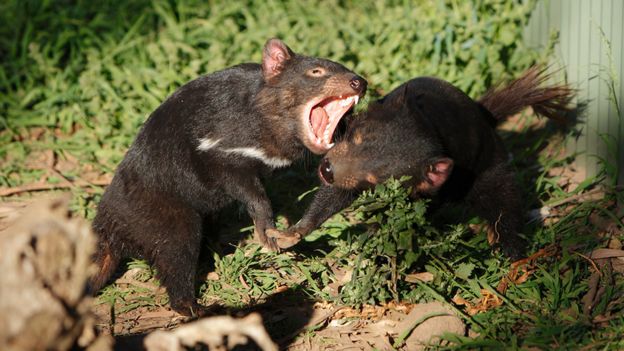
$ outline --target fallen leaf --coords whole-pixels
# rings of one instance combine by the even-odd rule
[[[624,250],[611,249],[603,248],[599,248],[601,249],[596,249],[592,251],[592,253],[588,256],[592,259],[614,258],[615,257],[624,257]]]
[[[420,272],[422,273],[417,273],[409,274],[405,275],[404,280],[407,282],[413,283],[420,282],[428,282],[433,281],[434,277],[433,273],[427,272]]]

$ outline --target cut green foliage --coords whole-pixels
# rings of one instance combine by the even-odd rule
[[[373,304],[390,300],[400,300],[406,296],[399,296],[399,291],[404,292],[409,290],[399,286],[407,273],[411,272],[415,262],[424,255],[435,253],[440,254],[450,251],[458,244],[457,239],[462,230],[453,230],[450,239],[428,224],[425,218],[426,200],[413,201],[409,200],[409,190],[400,185],[407,179],[403,177],[400,181],[392,179],[376,187],[375,191],[366,191],[351,205],[356,218],[369,227],[364,233],[355,235],[337,246],[349,249],[334,255],[350,265],[349,269],[353,270],[352,280],[341,289],[341,303],[358,305],[366,303]]]
[[[264,299],[277,292],[280,287],[292,284],[298,274],[296,263],[289,255],[270,252],[262,252],[261,247],[257,245],[249,245],[244,247],[237,247],[233,254],[224,256],[214,255],[215,267],[214,272],[210,274],[206,283],[202,288],[203,302],[209,304],[217,298],[219,302],[229,306],[239,307],[251,304],[257,301]]]

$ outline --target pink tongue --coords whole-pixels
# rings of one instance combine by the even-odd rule
[[[325,110],[321,107],[314,107],[311,112],[311,124],[313,129],[316,136],[320,138],[328,122],[329,118]]]

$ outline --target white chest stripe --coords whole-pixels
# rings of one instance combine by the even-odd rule
[[[216,146],[221,140],[221,139],[214,140],[209,138],[203,138],[199,139],[200,143],[197,148],[197,150],[202,151],[206,151]]]
[[[268,157],[264,150],[258,148],[248,147],[242,147],[240,148],[220,149],[224,152],[231,154],[236,154],[251,158],[259,159],[264,163],[274,168],[286,167],[291,164],[290,160],[277,157]]]
[[[275,168],[285,167],[290,165],[292,161],[287,159],[276,157],[268,157],[265,152],[265,151],[259,148],[250,147],[230,148],[215,148],[221,140],[221,139],[214,140],[209,138],[199,139],[200,143],[196,149],[200,151],[206,151],[214,148],[219,151],[251,158],[257,159],[269,166]]]

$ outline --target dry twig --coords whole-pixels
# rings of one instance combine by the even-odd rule
[[[0,197],[10,196],[18,194],[27,192],[42,191],[60,189],[66,189],[70,188],[79,187],[83,188],[95,186],[105,186],[110,184],[110,180],[95,180],[89,182],[85,181],[65,182],[56,184],[46,183],[38,183],[28,184],[20,186],[0,189]]]

